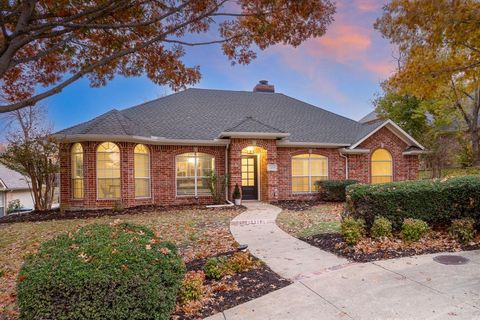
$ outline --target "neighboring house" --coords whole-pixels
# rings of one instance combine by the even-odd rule
[[[109,207],[120,201],[124,206],[162,204],[211,203],[206,176],[211,169],[220,175],[228,174],[230,180],[228,194],[230,199],[235,183],[241,187],[243,199],[257,199],[270,202],[286,199],[308,198],[315,193],[315,181],[325,179],[355,179],[365,183],[375,183],[400,180],[417,179],[418,157],[425,149],[391,120],[363,124],[279,93],[265,81],[261,81],[252,92],[190,89],[123,110],[112,110],[92,120],[61,131],[55,135],[61,141],[61,170],[60,193],[62,206],[66,208],[84,208]]]
[[[8,168],[1,164],[0,165],[0,217],[6,215],[7,208],[10,202],[15,200],[19,200],[24,209],[33,209],[34,207],[30,186],[28,182],[25,177],[21,174]]]

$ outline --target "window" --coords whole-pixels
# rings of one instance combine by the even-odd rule
[[[134,150],[134,165],[135,187],[135,197],[139,198],[144,197],[150,197],[150,157],[149,150],[146,146],[142,144],[138,144]]]
[[[188,195],[192,196],[205,195],[209,195],[210,191],[208,187],[208,174],[214,170],[214,157],[204,153],[187,153],[176,156],[176,185],[177,195]]]
[[[297,193],[304,193],[316,191],[315,181],[324,180],[328,179],[328,159],[324,156],[313,154],[302,154],[292,157],[292,192]]]
[[[392,170],[392,157],[389,151],[382,149],[378,149],[372,154],[371,161],[371,183],[375,184],[380,183],[384,183],[391,182],[393,179]]]
[[[5,192],[0,192],[0,217],[4,216],[5,214]],[[0,188],[2,184],[0,181]]]
[[[80,143],[76,143],[72,146],[71,153],[71,170],[72,192],[72,199],[82,199],[84,196],[84,180],[83,157],[83,148]]]
[[[119,199],[121,191],[120,188],[120,152],[119,148],[116,144],[109,142],[103,142],[97,149],[97,195],[98,199]]]

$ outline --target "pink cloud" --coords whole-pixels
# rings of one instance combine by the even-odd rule
[[[383,1],[377,0],[354,0],[355,4],[358,9],[363,12],[374,12],[378,10],[382,7]]]

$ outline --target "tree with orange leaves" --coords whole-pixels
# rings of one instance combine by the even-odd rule
[[[116,75],[135,76],[145,74],[156,84],[169,86],[175,91],[199,81],[201,74],[198,66],[188,67],[182,61],[186,47],[195,46],[220,45],[223,52],[233,63],[247,64],[256,57],[255,48],[263,49],[279,43],[297,46],[307,39],[324,35],[327,27],[332,21],[335,8],[332,0],[161,0],[16,0],[0,2],[0,107],[0,113],[16,110],[29,106],[60,92],[66,87],[83,77],[87,77],[93,87],[103,86]]]

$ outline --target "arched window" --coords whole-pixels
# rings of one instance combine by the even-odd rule
[[[393,168],[392,157],[389,151],[382,149],[378,149],[373,152],[371,158],[371,184],[384,183],[391,182],[393,179]]]
[[[208,154],[195,152],[193,153],[186,153],[176,156],[176,191],[177,195],[185,196],[190,195],[188,196],[208,195],[210,194],[210,190],[208,186],[208,176],[210,172],[214,170],[214,157]]]
[[[146,197],[150,197],[150,157],[149,150],[146,146],[142,144],[137,144],[134,150],[134,166],[135,188],[135,197],[138,198]]]
[[[96,155],[97,157],[97,195],[98,199],[119,199],[121,194],[120,185],[120,151],[118,146],[111,142],[104,142],[98,146]]]
[[[313,192],[317,190],[315,183],[316,181],[328,179],[328,158],[324,156],[313,154],[303,154],[292,157],[292,193],[302,193]]]
[[[72,197],[74,199],[82,199],[84,196],[84,180],[83,157],[83,146],[79,143],[74,143],[71,149],[71,175]]]

